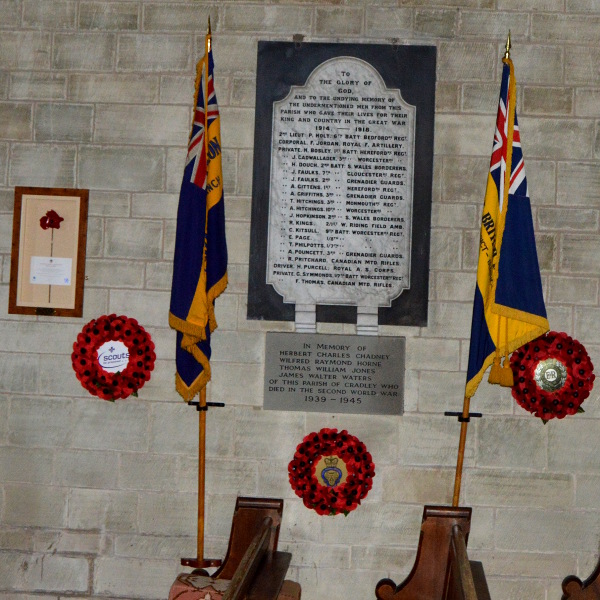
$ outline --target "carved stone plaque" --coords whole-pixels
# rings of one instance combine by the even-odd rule
[[[423,325],[427,323],[435,77],[435,48],[426,46],[259,42],[258,61],[248,305],[248,318],[294,320],[295,305],[316,305],[316,321],[356,322],[357,306],[378,313],[379,324]]]
[[[275,333],[267,333],[264,388],[264,409],[359,414],[403,414],[405,338],[396,337],[372,337],[345,335],[338,335]]]
[[[304,86],[293,86],[286,98],[274,103],[269,211],[267,280],[286,302],[314,304],[346,304],[364,306],[387,306],[406,289],[410,289],[410,265],[412,220],[415,108],[403,100],[399,89],[388,89],[378,72],[368,62],[352,57],[336,57],[321,64],[312,72]]]

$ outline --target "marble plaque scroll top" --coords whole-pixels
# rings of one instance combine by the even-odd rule
[[[435,49],[430,47],[335,44],[289,44],[281,42],[259,42],[248,310],[248,318],[294,320],[294,305],[317,305],[317,321],[354,322],[357,306],[379,311],[379,323],[426,325],[433,138],[433,119],[435,76]]]

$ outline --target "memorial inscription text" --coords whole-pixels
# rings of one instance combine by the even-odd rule
[[[376,306],[389,306],[410,284],[415,118],[415,107],[405,102],[399,89],[388,89],[377,71],[368,62],[352,57],[337,57],[322,63],[310,75],[304,86],[293,86],[286,98],[273,104],[267,280],[287,302]]]
[[[310,334],[267,333],[264,390],[264,405],[266,409],[374,414],[401,414],[403,409],[405,339],[397,337],[376,337]]]

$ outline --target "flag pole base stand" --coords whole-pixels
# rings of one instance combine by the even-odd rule
[[[219,567],[222,563],[221,559],[190,558],[181,558],[181,565],[193,568],[202,568]]]

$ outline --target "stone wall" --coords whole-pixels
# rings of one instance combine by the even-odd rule
[[[201,57],[208,14],[212,19],[217,91],[221,108],[230,285],[217,302],[219,329],[214,336],[213,378],[208,399],[228,404],[208,414],[206,555],[223,556],[236,494],[285,497],[281,548],[294,552],[291,576],[301,582],[306,599],[372,598],[376,582],[385,575],[401,581],[413,565],[423,503],[451,503],[459,424],[442,413],[462,406],[481,211],[495,121],[503,47],[510,28],[518,86],[519,116],[550,327],[571,334],[585,344],[595,363],[600,364],[599,256],[600,162],[600,4],[593,0],[239,0],[222,1],[0,0],[0,387],[0,599],[165,598],[182,556],[196,555],[197,415],[174,392],[174,334],[167,326],[176,208],[188,133],[196,61]],[[405,411],[402,417],[320,415],[261,410],[265,332],[291,330],[291,323],[246,321],[246,310],[257,40],[291,40],[295,34],[308,41],[434,44],[438,52],[429,319],[425,328],[384,327],[382,334],[407,337]],[[600,541],[600,411],[597,389],[585,403],[585,414],[545,425],[516,406],[508,391],[483,383],[471,406],[485,415],[469,427],[462,500],[475,510],[469,546],[472,557],[484,562],[493,599],[559,600],[561,578],[574,572],[586,577],[595,565]],[[14,189],[15,185],[89,188],[91,196],[83,319],[31,317],[7,315]],[[305,508],[289,488],[285,469],[303,435],[324,426],[345,428],[366,442],[376,464],[375,486],[360,508],[346,517],[320,517]],[[135,398],[113,404],[89,396],[76,380],[69,361],[72,344],[84,322],[111,311],[138,318],[156,341],[158,361],[151,380]],[[323,324],[320,332],[353,333],[355,327]]]

